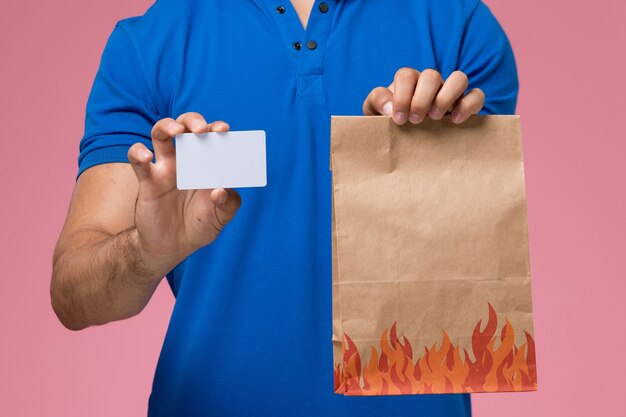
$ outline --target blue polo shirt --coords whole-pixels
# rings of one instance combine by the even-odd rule
[[[330,115],[362,115],[362,103],[372,88],[390,83],[397,68],[437,69],[446,77],[457,68],[469,75],[470,87],[481,87],[487,96],[483,114],[511,114],[515,109],[518,87],[514,58],[507,37],[488,8],[478,0],[316,0],[305,32],[289,0],[159,0],[142,16],[119,20],[109,36],[87,104],[85,132],[80,144],[79,174],[94,165],[113,162],[127,162],[127,149],[137,141],[151,147],[150,130],[159,119],[196,110],[209,120],[226,120],[233,130],[266,130],[268,182],[266,188],[239,189],[244,205],[214,243],[197,251],[166,276],[177,299],[155,374],[149,405],[150,416],[355,416],[470,416],[469,395],[424,395],[377,397],[346,397],[333,393],[331,297],[331,174],[329,170]]]

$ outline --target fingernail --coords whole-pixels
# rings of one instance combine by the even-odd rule
[[[454,111],[451,116],[451,121],[454,123],[460,123],[462,120],[463,116],[460,112],[456,111]]]
[[[201,130],[205,127],[205,123],[200,119],[195,119],[192,123],[193,128],[196,130]]]
[[[223,190],[223,192],[222,196],[218,199],[219,204],[224,204],[226,201],[228,197],[228,192],[225,190]]]
[[[382,106],[383,115],[387,116],[391,116],[392,114],[392,102],[390,101],[386,103]]]
[[[396,112],[393,117],[394,121],[398,124],[404,124],[407,120],[407,116],[406,112]]]
[[[439,109],[435,107],[433,107],[429,112],[429,116],[434,119],[438,119],[442,117],[443,115],[442,111]]]
[[[414,124],[416,124],[420,123],[423,119],[423,117],[419,116],[420,115],[414,113],[410,113],[409,117],[409,121]]]

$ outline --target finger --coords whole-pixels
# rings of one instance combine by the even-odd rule
[[[187,112],[177,117],[176,121],[181,124],[185,127],[185,132],[204,133],[208,131],[209,126],[204,117],[200,114],[196,112]]]
[[[377,87],[370,92],[363,104],[363,113],[366,115],[380,115],[391,116],[392,114],[393,102],[393,94],[389,88],[381,87]]]
[[[468,85],[468,78],[462,71],[454,71],[446,80],[435,98],[433,105],[428,114],[433,119],[438,120],[442,118],[445,114],[454,104],[459,98],[461,98],[467,89]]]
[[[392,119],[398,124],[402,125],[407,121],[412,99],[419,75],[420,75],[419,71],[412,68],[405,67],[397,71],[394,78],[393,109]]]
[[[151,163],[153,156],[152,152],[142,143],[136,143],[131,146],[128,152],[128,159],[135,172],[137,177],[140,182],[150,177],[152,165]]]
[[[209,131],[214,132],[226,132],[230,130],[230,127],[228,123],[221,121],[215,121],[209,124]]]
[[[413,97],[411,103],[409,117],[409,121],[414,124],[420,123],[424,118],[431,108],[434,98],[443,84],[443,80],[441,75],[438,71],[430,69],[425,69],[419,76]]]
[[[163,160],[175,158],[175,152],[173,144],[172,137],[176,136],[177,134],[184,133],[184,126],[171,118],[165,118],[160,120],[153,126],[151,134],[153,147],[156,155],[156,159],[157,163]]]
[[[451,121],[457,124],[462,123],[468,119],[471,115],[476,114],[483,108],[485,100],[485,94],[481,89],[475,88],[466,94],[456,105],[451,116]]]
[[[216,188],[211,191],[211,199],[215,206],[215,212],[216,218],[220,224],[222,226],[226,225],[234,216],[241,205],[241,197],[237,192],[231,189]]]

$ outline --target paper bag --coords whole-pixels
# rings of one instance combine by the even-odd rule
[[[379,395],[516,391],[537,390],[531,298],[525,190],[519,120],[519,116],[476,116],[461,125],[451,123],[448,116],[441,121],[425,120],[422,124],[397,126],[389,117],[342,117],[332,117],[331,140],[331,164],[333,183],[333,333],[335,392],[347,395]]]

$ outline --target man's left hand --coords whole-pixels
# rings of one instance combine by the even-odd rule
[[[450,111],[452,123],[460,124],[481,110],[485,101],[485,95],[481,89],[475,88],[466,93],[468,86],[468,78],[462,71],[455,71],[444,81],[440,73],[432,69],[427,69],[421,72],[412,68],[405,67],[398,70],[395,75],[394,80],[389,87],[378,87],[373,89],[363,103],[363,111],[365,115],[384,115],[391,116],[395,123],[402,125],[408,121],[414,124],[422,122],[426,116],[437,121],[441,118]]]

